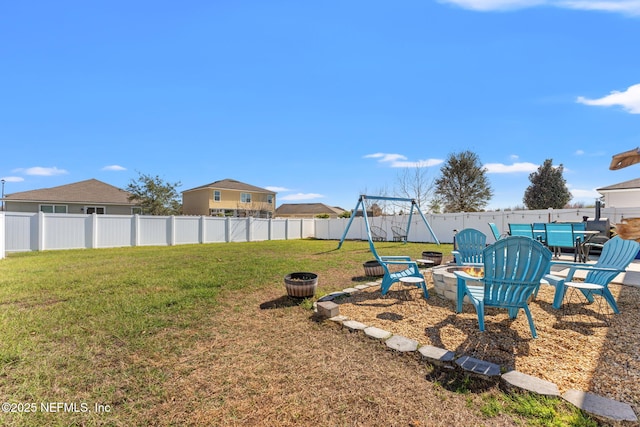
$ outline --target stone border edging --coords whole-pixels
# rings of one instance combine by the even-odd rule
[[[339,305],[333,301],[337,298],[347,296],[373,286],[380,286],[380,282],[368,282],[367,284],[345,289],[341,292],[335,292],[321,298],[314,305],[314,309],[318,316],[338,324],[352,332],[361,331],[370,338],[383,341],[388,348],[400,353],[418,352],[423,360],[434,366],[447,369],[459,369],[466,373],[488,380],[499,379],[506,389],[518,389],[545,396],[560,397],[589,414],[610,423],[623,422],[638,422],[638,417],[629,404],[587,392],[572,389],[560,394],[557,384],[513,370],[507,372],[503,374],[499,365],[463,355],[457,358],[454,352],[429,345],[422,345],[417,341],[353,320],[339,314]]]

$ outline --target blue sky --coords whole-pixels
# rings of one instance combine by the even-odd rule
[[[608,168],[612,155],[640,146],[640,2],[617,0],[538,1],[534,0],[351,1],[60,1],[4,2],[0,16],[0,142],[0,177],[5,180],[5,194],[60,185],[95,178],[124,189],[140,172],[181,184],[182,191],[227,177],[278,191],[277,203],[319,202],[353,209],[360,194],[392,193],[403,168],[424,165],[428,178],[436,178],[447,155],[467,150],[478,153],[495,194],[488,209],[521,206],[529,175],[548,158],[565,167],[564,176],[576,202],[593,203],[598,195],[594,189],[640,177],[640,164],[612,172]]]

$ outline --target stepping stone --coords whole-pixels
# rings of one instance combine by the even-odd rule
[[[509,387],[513,387],[521,389],[541,395],[559,397],[560,393],[557,385],[548,381],[535,377],[513,370],[502,375],[503,382]]]
[[[407,352],[416,351],[418,348],[419,342],[405,337],[397,335],[392,336],[392,337],[385,341],[385,343],[388,347],[401,352]]]
[[[342,315],[338,315],[329,319],[331,321],[338,323],[342,323],[350,319],[346,316]]]
[[[357,288],[355,289],[361,290],[369,288],[370,286],[365,284],[361,284],[354,287]]]
[[[455,363],[464,370],[481,376],[486,378],[490,378],[500,376],[500,367],[499,365],[484,361],[467,356],[463,356],[458,358]]]
[[[610,421],[620,422],[625,421],[637,422],[638,419],[630,405],[618,401],[593,394],[572,389],[565,392],[562,396],[564,399],[586,412],[595,416],[604,418]]]
[[[342,293],[351,294],[356,293],[360,290],[355,288],[351,287],[353,288],[349,288],[343,289]]]
[[[364,324],[353,320],[347,320],[342,323],[344,327],[348,328],[351,332],[357,331],[360,330],[364,330],[368,326]]]
[[[420,347],[418,351],[422,354],[423,359],[425,359],[429,362],[435,365],[440,366],[450,365],[453,360],[455,356],[454,352],[443,349],[434,346],[428,345]]]
[[[389,338],[392,334],[389,332],[379,328],[373,327],[368,327],[364,329],[364,333],[368,336],[372,338],[379,339],[381,340]]]
[[[332,301],[337,298],[347,296],[349,296],[343,292],[333,292],[333,293],[326,295],[318,299],[318,302],[328,301]]]

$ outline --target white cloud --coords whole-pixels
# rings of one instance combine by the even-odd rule
[[[379,163],[386,163],[390,167],[396,168],[427,167],[435,166],[444,162],[444,160],[440,159],[430,159],[414,161],[409,161],[406,156],[400,154],[382,153],[376,153],[374,154],[365,155],[364,158],[377,158]]]
[[[519,159],[519,155],[512,154],[514,155],[510,155],[510,159],[514,161],[514,162],[518,160]]]
[[[103,171],[124,171],[128,169],[118,165],[110,165],[102,168]]]
[[[535,164],[528,162],[519,162],[511,165],[507,165],[499,163],[488,163],[483,165],[486,169],[488,173],[519,173],[524,172],[529,173],[537,171],[539,166]]]
[[[575,155],[581,156],[585,154],[584,150],[578,149],[577,151],[576,149]]]
[[[291,190],[285,187],[272,186],[268,186],[264,188],[266,189],[273,192],[282,192],[291,191]]]
[[[589,190],[579,189],[570,189],[570,193],[571,193],[574,199],[589,199],[594,200],[601,197],[601,194],[594,189]]]
[[[2,177],[1,180],[3,180],[6,182],[23,182],[25,178],[13,176],[9,176],[7,177]]]
[[[32,168],[21,169],[17,169],[13,172],[21,172],[27,175],[44,176],[49,176],[64,175],[69,173],[63,169],[59,169],[56,167],[30,167]]]
[[[589,99],[581,96],[577,98],[577,102],[580,103],[591,106],[603,106],[607,107],[619,105],[623,107],[628,112],[632,114],[640,114],[640,84],[631,85],[626,91],[621,92],[617,91],[613,91],[608,95],[598,99]]]
[[[325,196],[320,194],[314,193],[295,193],[297,194],[293,194],[280,197],[279,200],[295,201],[306,200],[311,200],[320,198],[324,198]]]
[[[619,13],[629,15],[640,15],[640,0],[567,0],[563,1],[545,0],[439,0],[443,3],[448,3],[453,4],[465,9],[469,9],[479,11],[504,11],[521,9],[539,6],[547,6],[578,10],[599,11]]]

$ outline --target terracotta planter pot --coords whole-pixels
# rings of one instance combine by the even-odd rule
[[[308,272],[295,272],[286,275],[284,278],[285,285],[288,296],[296,298],[306,298],[314,296],[317,286],[318,278],[317,274]]]
[[[367,261],[363,264],[365,275],[366,276],[383,276],[384,272],[383,268],[377,260],[369,260],[371,261]]]

